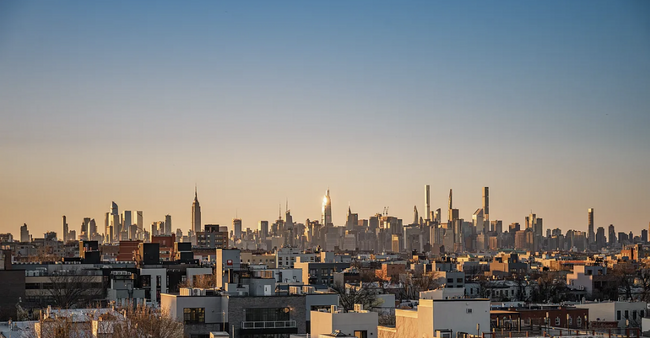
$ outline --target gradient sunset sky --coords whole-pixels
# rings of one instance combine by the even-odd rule
[[[112,200],[123,210],[143,210],[145,227],[171,213],[174,228],[189,229],[194,188],[197,183],[204,222],[229,225],[237,213],[245,227],[257,228],[258,220],[275,220],[287,197],[295,220],[319,219],[323,193],[331,189],[334,224],[343,226],[348,205],[364,219],[388,206],[390,213],[410,223],[414,204],[423,213],[423,185],[431,184],[432,209],[445,208],[450,187],[454,189],[454,205],[467,220],[481,204],[481,187],[490,186],[491,219],[522,223],[531,210],[544,220],[544,228],[587,230],[587,208],[595,208],[595,227],[615,225],[618,231],[642,231],[650,221],[650,1],[473,1],[451,2],[427,1],[174,1],[0,1],[0,232],[11,232],[19,239],[19,226],[26,222],[34,238],[51,229],[60,235],[62,214],[77,233],[83,217],[95,217],[100,231]]]

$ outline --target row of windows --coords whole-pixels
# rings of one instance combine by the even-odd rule
[[[192,324],[205,323],[205,308],[184,308],[183,312],[184,318],[184,323],[187,324]]]
[[[639,310],[637,313],[637,310],[632,310],[632,320],[636,320],[639,318],[644,318],[645,314],[645,311],[643,310]],[[622,320],[622,313],[619,309],[617,312],[617,319],[618,321]],[[630,319],[629,314],[629,310],[625,310],[624,313],[624,318],[626,319]]]
[[[287,306],[287,308],[258,308],[246,309],[246,321],[286,321],[290,320],[290,310]]]

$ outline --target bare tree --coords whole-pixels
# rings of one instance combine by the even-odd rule
[[[344,285],[336,284],[331,287],[339,296],[339,301],[340,305],[345,311],[353,310],[355,304],[362,304],[365,309],[370,310],[381,305],[382,301],[376,296],[379,290],[371,287],[370,284],[365,283],[357,287],[353,286],[347,287]]]
[[[640,300],[644,302],[650,302],[650,263],[646,262],[636,271],[636,278],[642,289],[641,295],[640,296]]]
[[[195,277],[191,286],[188,279],[178,285],[179,288],[187,287],[191,287],[209,289],[216,287],[216,281],[215,277],[212,273],[211,275],[198,275],[192,277]]]
[[[126,308],[122,310],[124,316],[122,320],[115,320],[116,318],[109,316],[105,316],[102,321],[112,321],[112,326],[113,338],[156,337],[157,338],[169,338],[182,337],[184,333],[182,323],[175,320],[165,311],[156,310],[145,306],[139,306],[134,308]]]
[[[399,299],[406,299],[415,300],[419,299],[419,294],[423,291],[432,290],[437,288],[441,285],[439,281],[439,277],[437,273],[432,273],[408,275],[402,275],[400,281],[402,285],[402,288],[398,294]]]
[[[80,271],[73,274],[62,274],[50,275],[48,279],[49,283],[46,289],[48,295],[52,300],[55,306],[65,309],[74,308],[83,305],[88,304],[93,300],[103,297],[103,285],[101,285],[102,277],[93,275],[80,274]]]

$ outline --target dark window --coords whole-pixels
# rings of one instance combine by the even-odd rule
[[[362,330],[357,330],[355,331],[354,332],[354,336],[357,338],[367,338],[367,332],[366,330],[360,331]]]
[[[246,321],[290,321],[290,310],[287,306],[287,308],[260,308],[246,309]]]
[[[187,324],[205,323],[205,309],[203,308],[184,308],[184,323]]]
[[[619,320],[620,322],[621,318],[621,311],[619,311],[621,310],[617,311],[617,320]]]
[[[447,281],[447,283],[453,283],[453,278],[448,278]]]
[[[638,311],[634,310],[632,312],[632,319],[635,320],[637,319],[637,312]]]
[[[624,315],[625,319],[629,319],[629,311],[627,310],[625,310]]]
[[[463,281],[463,279],[461,278],[457,278],[457,283],[462,283]]]

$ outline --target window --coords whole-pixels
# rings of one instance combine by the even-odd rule
[[[621,319],[621,312],[619,309],[617,312],[617,320],[620,321]]]
[[[625,310],[624,315],[625,319],[629,319],[629,311],[627,310]]]
[[[644,318],[645,314],[644,310],[640,310],[639,313],[640,318]]]
[[[637,312],[638,311],[634,310],[632,312],[632,318],[633,320],[637,320]]]
[[[184,322],[185,324],[189,324],[204,323],[205,321],[205,308],[185,308],[183,309],[184,317]]]
[[[467,310],[466,308],[466,313],[471,314],[473,310],[474,309],[469,308]]]
[[[457,283],[462,283],[463,281],[463,279],[461,278],[457,278]]]
[[[561,321],[560,317],[556,317],[555,320],[555,326],[561,326]]]
[[[246,309],[246,321],[286,321],[290,320],[290,310],[287,306],[287,308],[254,308]]]
[[[453,278],[448,278],[447,281],[447,283],[451,283],[449,284],[453,283]]]
[[[362,330],[355,330],[354,332],[354,336],[357,338],[367,338],[367,332],[366,330],[360,331]]]
[[[571,316],[568,316],[568,324],[569,326],[573,325],[573,321]]]

